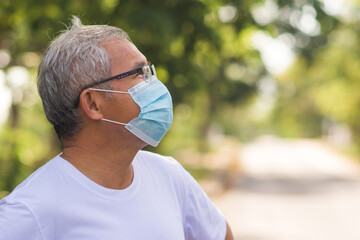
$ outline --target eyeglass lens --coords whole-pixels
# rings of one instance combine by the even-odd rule
[[[149,66],[147,65],[143,67],[143,76],[145,81],[150,79],[153,75],[156,76],[156,73],[154,65]]]

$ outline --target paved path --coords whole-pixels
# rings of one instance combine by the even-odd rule
[[[213,201],[222,210],[233,230],[235,239],[244,240],[360,240],[360,174],[359,167],[348,159],[336,153],[320,142],[308,140],[282,140],[271,138],[263,138],[255,142],[245,146],[239,152],[239,159],[242,169],[242,173],[235,174],[230,184],[230,188],[222,194],[212,196]]]

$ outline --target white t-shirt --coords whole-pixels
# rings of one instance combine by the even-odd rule
[[[140,151],[133,160],[134,178],[132,184],[124,190],[117,190],[105,188],[90,180],[67,161],[58,156],[51,160],[31,175],[9,195],[0,201],[0,240],[76,240],[140,240],[144,239],[159,240],[205,239],[224,240],[226,233],[226,221],[197,183],[182,167],[176,160],[145,151]]]

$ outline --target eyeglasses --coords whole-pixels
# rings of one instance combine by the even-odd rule
[[[80,91],[80,93],[75,102],[75,106],[76,108],[79,103],[80,97],[81,92],[82,92],[86,89],[93,87],[99,84],[104,83],[111,80],[116,79],[120,79],[136,74],[142,74],[145,82],[146,81],[149,80],[152,76],[156,76],[156,72],[155,68],[153,64],[148,64],[144,66],[133,70],[116,75],[105,79],[103,79],[87,85]]]

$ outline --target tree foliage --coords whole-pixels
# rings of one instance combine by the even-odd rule
[[[207,149],[207,139],[215,125],[226,134],[250,137],[260,132],[264,124],[253,120],[249,109],[257,99],[262,79],[272,78],[277,81],[278,98],[273,112],[271,130],[286,136],[318,136],[321,132],[321,123],[324,118],[332,118],[350,125],[356,136],[360,135],[357,125],[359,101],[356,91],[359,86],[357,82],[359,58],[356,53],[359,33],[355,21],[346,25],[337,17],[325,12],[324,1],[306,0],[266,0],[147,0],[122,1],[118,0],[98,0],[89,2],[84,0],[26,0],[1,0],[0,5],[0,64],[5,75],[5,84],[12,92],[12,105],[7,123],[0,130],[0,188],[9,191],[33,170],[60,151],[61,147],[41,110],[41,104],[36,92],[36,68],[49,42],[65,29],[72,15],[80,16],[84,24],[107,24],[117,26],[127,31],[133,41],[149,60],[156,65],[158,76],[168,87],[173,97],[175,109],[175,119],[171,130],[157,151],[169,153],[179,148],[196,146],[203,150]],[[253,46],[253,35],[259,32],[266,33],[273,38],[281,37],[287,39],[298,59],[287,74],[280,76],[271,74],[262,62],[262,53]],[[31,77],[26,83],[16,84],[9,73],[19,66],[27,69]],[[345,39],[345,47],[341,41],[344,34],[353,40]],[[315,28],[306,27],[310,20]],[[6,55],[12,57],[7,63]]]

